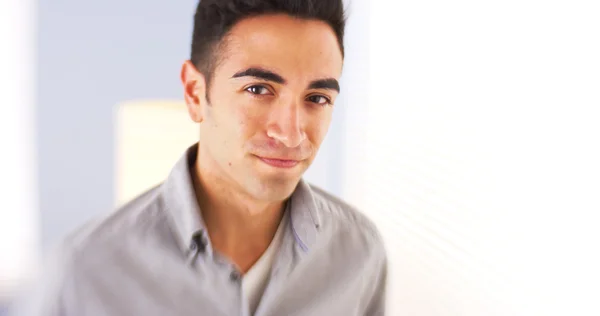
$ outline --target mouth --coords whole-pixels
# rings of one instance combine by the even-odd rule
[[[293,168],[294,167],[300,163],[300,161],[298,160],[283,159],[277,158],[270,158],[258,156],[255,156],[265,163],[273,167],[287,169]]]

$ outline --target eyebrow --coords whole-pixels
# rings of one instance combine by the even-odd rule
[[[261,79],[274,82],[281,84],[285,84],[286,80],[281,76],[271,71],[265,69],[253,67],[236,73],[231,77],[234,78],[247,77],[247,76]]]
[[[323,79],[315,80],[310,83],[308,87],[308,89],[325,89],[334,90],[338,92],[339,93],[340,92],[340,88],[339,84],[337,80],[332,78],[326,78],[328,79]]]
[[[263,68],[257,67],[252,67],[245,70],[235,73],[232,78],[248,77],[252,77],[265,80],[274,82],[280,84],[286,84],[287,81],[281,76],[269,70]],[[340,93],[340,88],[338,80],[331,78],[324,79],[312,80],[308,86],[308,89],[323,89],[334,90]]]

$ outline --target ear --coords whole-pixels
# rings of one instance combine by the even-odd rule
[[[202,107],[207,105],[206,96],[206,84],[205,77],[196,68],[190,60],[186,60],[182,66],[181,73],[181,81],[184,88],[184,96],[190,118],[195,122],[200,123],[204,120],[202,109]]]

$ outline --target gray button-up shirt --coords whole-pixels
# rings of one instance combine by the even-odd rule
[[[45,278],[35,302],[28,304],[28,315],[94,316],[235,315],[249,315],[248,303],[242,292],[241,281],[232,264],[213,250],[202,220],[193,187],[190,167],[195,161],[196,146],[193,146],[176,165],[164,183],[142,195],[119,210],[87,225],[66,239],[53,265],[46,267]],[[289,200],[285,215],[289,216],[282,243],[272,268],[270,279],[254,315],[260,316],[293,315],[384,315],[386,276],[386,257],[383,245],[375,226],[363,215],[349,205],[321,190],[301,181]],[[200,246],[194,241],[203,240]]]

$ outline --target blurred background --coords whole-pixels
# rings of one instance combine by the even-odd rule
[[[348,5],[345,67],[332,127],[315,163],[305,178],[356,205],[378,224],[390,255],[389,315],[600,315],[600,228],[600,19],[600,7],[596,1],[413,1],[352,0]],[[197,136],[197,127],[187,119],[178,78],[181,63],[188,57],[195,0],[168,1],[114,0],[87,2],[71,0],[0,0],[0,307],[0,315],[43,264],[43,256],[64,235],[90,218],[104,214],[164,178],[172,165]]]

